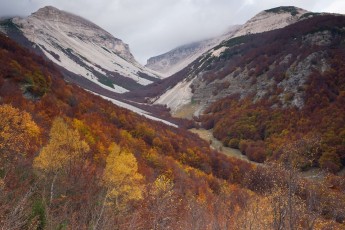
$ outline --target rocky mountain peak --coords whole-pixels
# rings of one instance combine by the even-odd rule
[[[35,43],[37,36],[42,36],[39,34],[51,34],[52,38],[57,33],[64,33],[70,37],[74,37],[97,44],[115,53],[126,60],[135,64],[137,63],[130,51],[129,46],[100,27],[86,19],[68,12],[56,8],[52,6],[46,6],[31,14],[28,18],[14,18],[13,22],[18,25],[29,38],[29,39]]]
[[[288,13],[292,15],[293,16],[303,13],[309,12],[305,10],[304,9],[293,6],[279,6],[281,7],[270,8],[272,9],[265,10],[262,12],[270,13],[274,13],[278,14],[283,13]]]
[[[53,6],[45,6],[37,10],[34,14],[51,14],[51,13],[60,11],[59,9]]]
[[[54,63],[62,67],[68,80],[76,83],[92,91],[122,93],[136,89],[156,81],[157,75],[136,62],[127,44],[95,24],[79,16],[58,9],[52,6],[46,6],[33,13],[29,16],[24,18],[16,18],[10,19],[14,26],[18,31],[13,32],[11,35],[14,39],[18,38],[20,33],[21,39],[28,41],[26,45],[38,50]],[[6,27],[3,32],[8,33]]]
[[[58,9],[52,6],[46,6],[42,8],[41,8],[37,11],[33,13],[30,17],[32,17],[36,18],[40,20],[44,20],[56,22],[70,25],[74,26],[78,26],[78,28],[82,27],[101,30],[101,28],[95,24],[81,17],[65,11],[61,10]]]
[[[45,16],[52,15],[62,12],[60,10],[55,7],[51,6],[47,6],[40,8],[40,9],[32,14]]]
[[[153,57],[149,59],[146,66],[166,76],[169,76],[177,72],[185,67],[205,52],[216,46],[222,41],[231,38],[252,34],[260,33],[269,31],[279,29],[298,22],[303,14],[308,13],[306,10],[292,6],[283,6],[261,11],[243,25],[241,26],[234,26],[230,27],[227,33],[222,35],[222,36],[187,45],[181,46],[161,55]]]
[[[251,34],[260,33],[273,30],[282,28],[289,25],[296,23],[300,18],[304,14],[310,12],[303,9],[292,6],[282,6],[262,11],[245,23],[242,27],[234,36],[235,37]]]

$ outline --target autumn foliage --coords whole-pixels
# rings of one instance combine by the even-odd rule
[[[11,105],[6,104],[0,106],[0,150],[2,153],[1,160],[11,159],[15,159],[24,154],[31,149],[30,143],[37,141],[40,134],[40,130],[36,123],[32,119],[31,115],[25,111],[21,111],[11,106]]]
[[[43,147],[39,154],[34,160],[33,167],[46,173],[52,172],[56,173],[61,170],[67,170],[67,172],[71,170],[69,167],[72,167],[75,162],[84,157],[89,150],[88,144],[84,141],[80,140],[80,136],[77,130],[74,130],[68,127],[68,125],[64,122],[62,118],[56,118],[53,122],[49,135],[49,143]]]
[[[121,229],[138,229],[155,227],[193,229],[194,214],[190,213],[193,207],[201,210],[196,215],[203,216],[208,215],[208,205],[216,199],[221,186],[230,186],[227,182],[240,185],[245,173],[253,169],[250,164],[225,157],[211,150],[206,142],[185,130],[170,127],[158,122],[152,121],[117,106],[64,81],[63,77],[53,64],[21,47],[0,34],[0,66],[1,158],[4,159],[8,156],[15,156],[16,160],[7,161],[1,160],[0,181],[1,197],[0,225],[5,229],[9,227],[37,229],[69,228],[76,229],[112,229],[116,226]],[[247,193],[246,189],[235,185],[232,190]],[[148,216],[156,217],[153,222]],[[166,215],[170,216],[168,221],[164,219]],[[209,215],[210,221],[217,221]],[[158,196],[161,202],[156,201]]]
[[[305,162],[302,168],[319,167],[335,173],[345,166],[344,155],[344,114],[345,64],[344,60],[345,48],[343,41],[345,35],[341,28],[344,23],[344,17],[340,16],[325,15],[296,23],[285,28],[258,35],[245,36],[232,39],[221,44],[230,48],[217,59],[209,62],[202,77],[207,82],[215,81],[242,70],[253,70],[242,76],[243,81],[249,79],[253,86],[253,92],[245,94],[235,93],[210,105],[200,119],[204,128],[213,130],[214,136],[222,141],[224,145],[239,149],[251,159],[258,162],[282,160],[282,155],[286,146],[298,140],[319,140],[319,151],[313,155],[312,163]],[[292,70],[303,64],[302,60],[307,59],[311,58],[309,66],[302,66],[301,73],[305,69],[310,69],[303,84],[299,82],[302,75],[294,76],[290,74]],[[284,82],[293,77],[296,90],[292,90]],[[274,79],[274,83],[265,91],[260,89],[260,85],[272,83]],[[301,98],[301,103],[291,103],[297,96]],[[314,42],[310,40],[314,35],[321,41]],[[321,69],[322,62],[327,63],[327,68]],[[328,41],[326,36],[322,35],[328,33],[331,39]],[[303,152],[296,157],[304,158]],[[322,52],[322,56],[312,56]],[[258,96],[261,93],[265,95]]]
[[[302,186],[289,196],[285,196],[291,180],[283,175],[290,174],[273,172],[268,169],[222,155],[210,148],[208,143],[186,130],[175,128],[150,120],[114,105],[110,102],[89,93],[80,88],[65,82],[62,76],[52,63],[22,48],[4,36],[0,35],[0,136],[1,140],[0,185],[0,226],[4,229],[200,229],[238,229],[237,226],[243,226],[241,217],[247,217],[249,223],[255,223],[256,214],[264,216],[265,212],[250,213],[251,207],[271,202],[267,210],[271,210],[274,206],[275,191],[282,191],[284,202],[291,196],[303,205],[307,200],[306,191],[310,191],[308,186]],[[248,102],[238,106],[238,112],[248,110],[243,119],[234,126],[238,128],[227,142],[234,146],[246,146],[245,151],[261,161],[261,154],[256,154],[258,149],[266,149],[266,142],[260,125],[262,121],[268,122],[256,112],[257,106]],[[344,215],[342,196],[337,193],[330,196],[319,195],[324,198],[321,212],[316,215],[317,223],[335,227],[342,226]],[[282,122],[278,115],[285,116],[286,112],[277,111],[277,125],[271,124],[271,132],[267,137],[276,137],[276,130],[282,130]],[[262,219],[263,224],[273,229],[275,218]],[[310,216],[305,219],[298,219],[294,226],[303,226]],[[237,105],[237,100],[224,101],[224,105]],[[278,185],[270,178],[281,175]],[[15,160],[3,161],[8,156],[18,156]],[[300,208],[294,213],[306,213],[305,209]],[[209,117],[216,126],[220,120]],[[326,154],[324,163],[333,157]],[[260,189],[263,181],[268,185]],[[329,138],[335,143],[340,140]],[[249,125],[241,121],[249,121]],[[265,198],[268,193],[273,195]]]
[[[343,74],[345,67],[341,57],[345,55],[344,51],[336,51],[332,60],[332,68],[323,74],[315,72],[309,76],[309,81],[305,97],[305,106],[301,109],[293,107],[277,107],[274,100],[263,100],[253,103],[253,98],[249,97],[241,100],[238,97],[234,96],[220,100],[208,108],[205,115],[202,118],[203,123],[206,128],[213,128],[215,137],[221,140],[227,146],[238,148],[251,159],[262,163],[265,159],[276,160],[280,158],[285,146],[295,140],[317,136],[320,140],[320,151],[314,156],[316,161],[308,166],[318,166],[336,173],[344,164],[343,151],[344,142],[343,138],[344,128],[344,92],[345,87]],[[323,98],[321,104],[319,99]]]

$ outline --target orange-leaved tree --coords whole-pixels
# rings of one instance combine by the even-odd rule
[[[0,105],[0,160],[2,157],[2,162],[5,163],[18,158],[20,156],[24,155],[31,148],[30,143],[38,138],[40,133],[40,129],[32,119],[31,115],[25,111],[21,111],[8,104]]]

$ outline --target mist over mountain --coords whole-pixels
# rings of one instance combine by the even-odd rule
[[[310,12],[294,6],[282,6],[262,11],[242,25],[230,27],[228,32],[220,36],[181,46],[161,55],[149,59],[146,68],[137,62],[128,45],[91,21],[48,5],[27,17],[6,18],[0,21],[0,229],[7,229],[209,229],[345,229],[345,15]]]
[[[235,32],[239,29],[240,26],[231,26],[228,30],[228,32],[219,36],[214,38],[192,43],[178,47],[168,52],[155,57],[148,58],[146,66],[147,67],[160,73],[166,77],[170,76],[184,68],[191,63],[201,55],[212,48],[217,45],[222,41],[227,39],[233,36]]]

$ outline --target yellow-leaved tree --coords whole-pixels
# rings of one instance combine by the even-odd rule
[[[31,115],[24,111],[22,111],[7,104],[5,104],[0,106],[0,160],[2,157],[2,162],[7,162],[18,158],[18,156],[25,154],[28,149],[30,149],[30,143],[38,138],[40,133],[40,129],[32,119]]]
[[[59,117],[54,119],[50,132],[49,137],[49,141],[47,145],[43,147],[38,156],[34,160],[34,168],[46,177],[52,176],[53,177],[51,185],[50,202],[52,201],[53,195],[54,183],[59,172],[64,172],[68,174],[73,166],[81,159],[83,155],[89,151],[89,147],[87,143],[80,138],[78,131],[71,128],[68,125],[61,117]]]
[[[106,166],[104,172],[103,178],[105,185],[108,189],[107,198],[108,202],[112,204],[118,210],[122,210],[127,207],[128,202],[142,199],[142,183],[143,177],[138,171],[138,166],[137,161],[135,157],[132,153],[127,150],[123,150],[117,145],[113,143],[110,147],[110,152],[106,160]]]
[[[168,177],[164,175],[160,175],[154,182],[150,188],[149,186],[149,191],[147,199],[148,204],[146,206],[147,210],[147,214],[150,220],[150,225],[146,227],[152,229],[174,229],[181,224],[178,217],[179,216],[178,211],[181,204],[181,200],[177,196],[174,190],[174,184],[172,180]]]
[[[135,201],[141,200],[143,197],[143,187],[142,183],[143,177],[138,171],[138,166],[137,161],[135,157],[131,152],[127,150],[123,150],[116,144],[113,142],[109,148],[109,154],[106,160],[106,166],[104,170],[103,177],[103,183],[107,189],[103,204],[96,221],[92,229],[98,229],[98,226],[101,225],[101,220],[104,219],[103,214],[106,206],[112,207],[111,216],[115,210],[116,215],[125,213],[128,209],[130,202]]]

